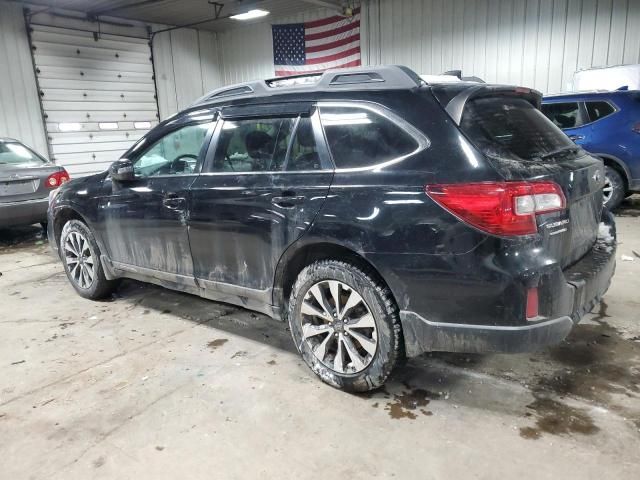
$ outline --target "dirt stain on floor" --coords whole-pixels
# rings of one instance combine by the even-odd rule
[[[432,412],[425,408],[432,400],[440,398],[439,394],[420,388],[413,388],[409,385],[405,385],[407,391],[392,394],[392,400],[385,405],[385,409],[391,418],[396,419],[408,418],[409,419],[416,419],[419,413],[426,416],[432,415]]]
[[[207,343],[207,348],[208,346],[210,350],[214,351],[228,342],[228,339],[222,338],[220,339],[215,339]]]
[[[526,406],[536,418],[536,422],[534,427],[524,427],[520,428],[520,436],[527,439],[539,439],[543,433],[547,433],[557,435],[577,433],[584,435],[592,435],[596,433],[600,430],[595,424],[592,418],[584,411],[549,398],[544,398],[540,397],[530,404]]]
[[[571,395],[587,399],[602,404],[608,404],[612,394],[622,394],[631,397],[640,396],[640,370],[637,362],[640,357],[640,343],[624,338],[616,329],[601,321],[598,325],[584,324],[576,326],[567,339],[560,345],[550,350],[550,358],[566,366],[565,368],[538,379],[537,391],[548,391],[561,395]],[[606,317],[606,305],[601,307],[598,317]]]

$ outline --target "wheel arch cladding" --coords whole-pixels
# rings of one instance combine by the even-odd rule
[[[630,173],[627,166],[620,160],[610,155],[604,154],[597,154],[596,156],[600,157],[604,161],[605,166],[609,166],[614,169],[619,173],[620,173],[625,184],[625,187],[628,191],[630,183]]]
[[[54,219],[54,232],[56,244],[59,245],[62,232],[65,224],[71,220],[78,220],[88,225],[88,224],[85,218],[73,208],[69,206],[64,206],[59,209],[55,214]]]
[[[315,242],[302,245],[297,248],[289,248],[283,255],[278,263],[275,274],[272,304],[284,312],[293,286],[300,272],[307,266],[317,261],[326,260],[344,261],[361,269],[389,288],[394,302],[398,305],[397,301],[391,286],[384,278],[376,267],[366,258],[354,250],[346,246],[328,242]]]

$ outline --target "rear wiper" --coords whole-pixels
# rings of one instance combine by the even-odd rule
[[[554,157],[561,154],[572,153],[577,153],[580,151],[580,147],[576,146],[566,146],[539,156],[540,160],[545,160],[549,158]]]

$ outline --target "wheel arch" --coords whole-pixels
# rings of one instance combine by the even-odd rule
[[[623,179],[625,186],[625,190],[628,192],[630,185],[631,174],[627,166],[619,159],[613,155],[596,153],[594,156],[601,158],[604,162],[605,166],[609,166],[613,168],[620,173]]]
[[[53,221],[53,228],[56,245],[59,247],[62,230],[65,224],[71,220],[78,220],[84,223],[88,226],[90,225],[85,218],[75,209],[71,206],[65,205],[56,210],[54,214]]]
[[[391,285],[384,278],[374,264],[353,248],[337,243],[322,241],[315,241],[303,244],[294,249],[290,247],[283,255],[277,265],[275,275],[272,301],[276,311],[282,313],[286,307],[286,302],[297,277],[304,268],[314,262],[321,260],[335,260],[348,262],[374,276],[379,281],[389,288],[394,302],[398,304]]]

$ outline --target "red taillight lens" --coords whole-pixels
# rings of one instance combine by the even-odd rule
[[[56,188],[60,186],[66,182],[70,179],[69,175],[64,169],[54,173],[49,176],[45,181],[45,186],[49,188]]]
[[[425,192],[436,202],[464,221],[488,233],[505,236],[535,234],[537,230],[536,215],[564,209],[566,204],[561,188],[553,182],[483,182],[481,183],[441,184],[425,186]]]
[[[534,288],[527,289],[526,314],[526,320],[535,320],[539,315],[539,306],[538,287]]]

